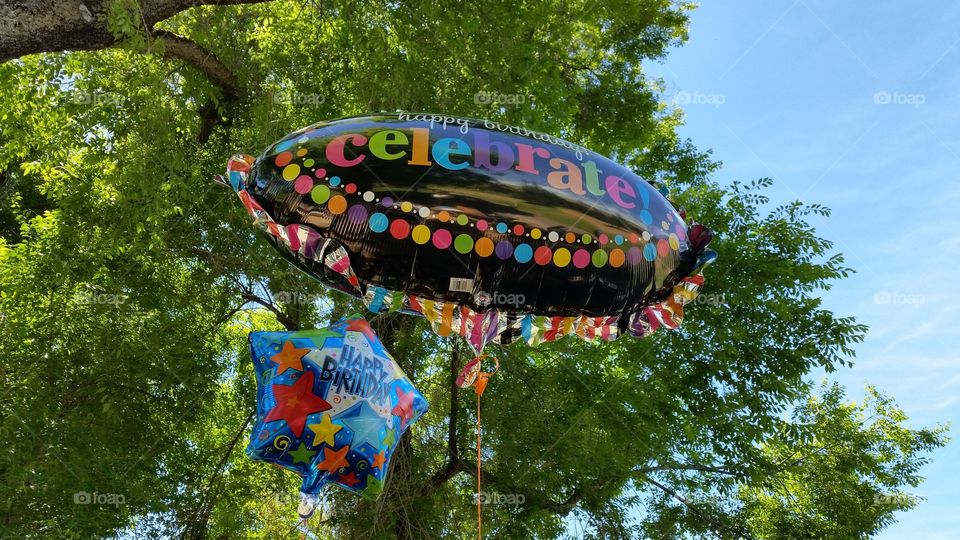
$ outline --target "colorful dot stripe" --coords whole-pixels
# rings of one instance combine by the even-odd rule
[[[542,266],[550,264],[562,268],[570,266],[581,270],[590,266],[619,268],[627,264],[636,265],[643,261],[652,262],[680,249],[681,242],[686,242],[686,228],[682,222],[675,222],[671,212],[659,225],[668,236],[654,241],[650,233],[609,236],[605,233],[589,234],[562,233],[526,227],[522,224],[478,219],[472,222],[467,214],[441,210],[434,213],[430,208],[407,201],[396,201],[390,196],[378,197],[374,191],[360,191],[355,183],[345,181],[338,176],[327,177],[327,171],[322,167],[314,169],[315,160],[306,156],[308,152],[304,147],[292,148],[299,140],[287,140],[275,146],[274,162],[284,180],[292,183],[294,191],[320,205],[325,204],[328,212],[335,216],[346,214],[346,218],[354,225],[366,224],[373,233],[388,233],[397,240],[410,239],[418,245],[432,244],[437,249],[452,249],[462,255],[475,254],[482,258],[495,257],[501,260],[513,259],[520,263],[532,263]],[[601,249],[535,247],[523,242],[512,242],[505,239],[496,241],[485,236],[475,239],[472,235],[464,233],[454,235],[446,229],[433,229],[422,223],[417,224],[418,219],[434,219],[441,223],[475,227],[480,232],[488,231],[536,240],[545,239],[553,243],[562,241],[568,244],[599,245]],[[389,217],[382,211],[370,211],[368,203],[375,203],[379,208],[397,210],[410,216]],[[653,225],[653,215],[645,208],[639,211],[640,220],[647,225]],[[365,204],[349,204],[347,196],[360,197]],[[643,242],[642,246],[602,248],[611,245],[638,244]],[[642,192],[642,205],[649,206],[649,194]],[[331,188],[342,190],[343,194],[335,194]],[[293,162],[299,158],[301,163]]]

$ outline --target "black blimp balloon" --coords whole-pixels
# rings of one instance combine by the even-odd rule
[[[712,235],[703,226],[685,223],[683,214],[657,188],[622,166],[583,147],[552,136],[490,121],[425,114],[399,113],[324,121],[287,135],[256,158],[236,155],[228,165],[228,180],[258,224],[292,262],[326,284],[363,299],[370,311],[400,310],[425,316],[442,335],[460,333],[478,350],[490,341],[507,342],[520,337],[533,344],[573,333],[587,339],[612,339],[623,333],[643,336],[663,326],[674,328],[681,322],[683,305],[694,298],[704,282],[699,270],[716,256],[706,248]]]

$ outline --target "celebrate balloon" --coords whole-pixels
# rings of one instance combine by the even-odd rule
[[[507,342],[519,337],[533,344],[573,333],[587,339],[612,339],[624,331],[643,336],[662,326],[675,327],[682,317],[682,305],[696,295],[703,282],[698,270],[714,256],[706,248],[712,236],[703,226],[686,224],[683,211],[675,208],[656,188],[627,169],[581,146],[544,134],[488,121],[428,115],[397,114],[351,118],[320,123],[290,134],[267,149],[258,159],[238,155],[228,166],[229,181],[259,225],[296,264],[328,285],[363,298],[370,311],[401,310],[426,316],[440,334],[462,333],[478,351],[489,341]]]
[[[250,334],[250,349],[257,376],[257,418],[246,453],[252,458],[295,471],[303,477],[301,493],[313,501],[324,485],[332,483],[374,499],[382,489],[392,454],[401,436],[427,409],[428,403],[393,360],[366,321],[356,316],[341,321],[326,329],[291,332],[254,332]]]

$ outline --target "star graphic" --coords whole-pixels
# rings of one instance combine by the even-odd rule
[[[277,403],[264,420],[264,423],[284,419],[297,438],[301,437],[307,416],[312,413],[324,411],[331,408],[330,404],[319,396],[313,393],[314,374],[308,371],[303,375],[292,385],[273,384],[272,389]]]
[[[329,414],[323,414],[320,423],[308,424],[307,426],[314,434],[312,446],[319,446],[321,443],[325,443],[332,448],[335,444],[335,435],[344,427],[333,423]]]
[[[309,464],[312,458],[317,452],[306,449],[306,443],[301,442],[297,449],[294,451],[289,452],[289,454],[293,459],[293,463],[307,463]]]
[[[415,395],[413,391],[405,392],[398,386],[396,386],[395,390],[398,400],[397,405],[392,409],[391,414],[401,417],[402,425],[404,425],[414,416],[413,403]]]
[[[311,349],[302,349],[296,348],[290,340],[284,342],[281,352],[271,356],[271,361],[277,364],[277,375],[281,374],[288,369],[292,369],[303,372],[302,359]]]
[[[350,446],[345,446],[338,450],[334,450],[330,448],[323,448],[324,460],[316,465],[318,470],[335,471],[340,467],[348,465],[348,462],[346,456],[350,449]]]
[[[374,455],[372,467],[379,468],[383,471],[383,467],[386,462],[385,451],[381,451],[381,452]]]
[[[384,445],[388,447],[392,446],[395,442],[395,429],[387,429],[384,437],[382,441]]]
[[[352,487],[356,486],[360,481],[357,477],[355,471],[350,471],[348,474],[340,476],[337,480],[339,482]]]
[[[364,498],[371,499],[376,499],[382,491],[383,487],[383,481],[370,474],[367,478],[366,488],[360,493]]]
[[[346,331],[353,331],[361,333],[371,341],[375,341],[378,339],[367,321],[361,318],[355,318],[347,321]]]
[[[386,420],[374,411],[368,401],[364,400],[359,402],[338,417],[338,420],[352,430],[353,436],[351,444],[354,448],[359,448],[362,444],[367,443],[377,449],[382,443],[378,432],[385,426]]]

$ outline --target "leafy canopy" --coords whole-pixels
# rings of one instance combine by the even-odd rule
[[[384,110],[432,111],[493,119],[559,135],[626,162],[646,178],[669,184],[690,214],[716,231],[719,261],[709,270],[707,288],[680,331],[598,345],[569,340],[533,349],[517,344],[496,352],[505,368],[487,389],[483,416],[485,489],[523,503],[486,506],[485,529],[491,538],[561,537],[575,518],[593,538],[705,536],[775,538],[858,537],[875,533],[913,500],[897,491],[918,484],[922,453],[945,443],[943,428],[907,429],[902,412],[878,393],[862,404],[847,403],[836,386],[815,392],[804,376],[812,369],[842,367],[866,328],[822,308],[819,296],[851,270],[805,219],[826,209],[797,202],[777,206],[763,196],[770,180],[723,185],[712,179],[719,164],[675,133],[682,116],[660,101],[660,82],[645,77],[642,62],[657,61],[686,38],[688,5],[666,0],[537,3],[307,2],[276,1],[242,6],[193,8],[148,29],[139,22],[134,0],[113,2],[107,21],[124,46],[99,51],[32,55],[0,66],[0,345],[2,437],[8,443],[0,459],[0,536],[26,538],[156,537],[277,538],[292,534],[297,478],[246,459],[243,453],[256,387],[244,347],[249,330],[316,327],[360,306],[330,292],[290,267],[257,236],[234,197],[209,181],[235,151],[254,153],[295,128],[326,118]],[[458,342],[437,338],[414,318],[385,316],[374,324],[433,407],[402,441],[383,497],[373,504],[335,491],[329,511],[306,524],[319,537],[472,537],[474,533],[474,403],[451,383],[466,354]],[[175,35],[207,51],[202,66],[183,60],[184,43]],[[477,99],[479,93],[525,96],[520,105]],[[84,492],[115,495],[110,503],[77,504]],[[211,57],[228,72],[211,69]]]

